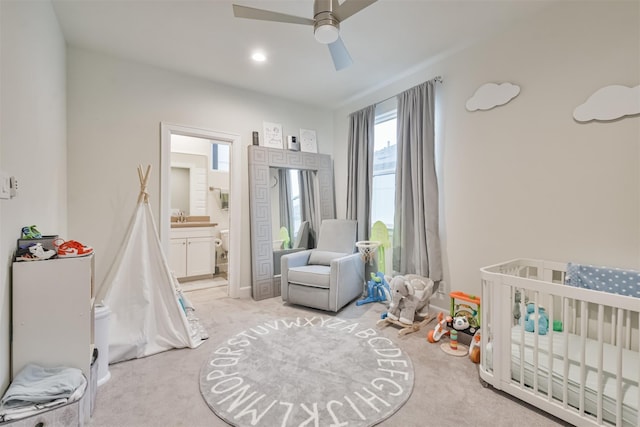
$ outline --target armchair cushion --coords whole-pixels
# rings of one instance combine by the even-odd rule
[[[332,260],[346,256],[349,254],[345,253],[336,252],[317,250],[313,250],[309,258],[308,264],[328,266],[330,265]]]
[[[307,265],[309,266],[289,268],[288,277],[289,283],[297,283],[320,288],[329,289],[330,285],[330,267],[321,265]]]
[[[334,220],[324,220],[320,227],[318,242],[316,249],[325,251],[329,251],[345,253],[353,253],[355,250],[355,244],[357,232],[357,222],[354,220]]]

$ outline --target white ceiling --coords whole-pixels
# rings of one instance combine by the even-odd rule
[[[383,86],[430,63],[434,59],[495,33],[528,15],[534,14],[550,2],[539,0],[502,0],[496,1],[474,0],[380,0],[341,23],[341,36],[353,59],[353,64],[344,70],[335,71],[327,47],[315,41],[312,27],[300,25],[233,18],[232,3],[312,18],[314,0],[51,0],[66,40],[70,45],[118,56],[230,85],[332,109],[340,106],[377,87]],[[268,54],[268,62],[261,64],[252,63],[250,55],[257,47]]]

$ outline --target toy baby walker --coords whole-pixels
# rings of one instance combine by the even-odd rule
[[[448,326],[453,328],[468,335],[473,336],[480,325],[480,298],[460,291],[452,291],[450,295],[451,302],[450,311],[452,319],[448,324]]]
[[[447,316],[441,312],[438,316],[438,322],[433,330],[429,331],[427,335],[427,340],[431,343],[439,342],[442,337],[449,336],[449,343],[442,343],[440,347],[445,353],[456,356],[464,356],[469,355],[472,361],[479,360],[480,319],[479,315],[480,307],[480,299],[462,292],[456,291],[450,293],[451,303],[451,315]],[[470,349],[463,345],[458,343],[458,333],[465,333],[473,336]]]

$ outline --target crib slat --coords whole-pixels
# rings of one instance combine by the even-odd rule
[[[539,298],[539,292],[535,291],[534,294],[534,311],[535,317],[533,333],[533,373],[534,371],[533,380],[533,389],[535,394],[537,395],[538,391],[539,363],[539,322],[538,324],[539,308],[538,302]]]
[[[563,394],[563,405],[566,410],[568,407],[568,384],[569,362],[568,354],[569,332],[569,328],[564,326],[563,331],[564,338],[563,359],[563,384],[562,388]],[[563,297],[564,302],[563,319],[564,325],[568,325],[569,318],[568,318],[570,311],[570,301],[568,297]],[[571,304],[572,306],[575,304]]]
[[[638,399],[636,407],[636,427],[640,427],[640,389],[637,395],[638,395]],[[636,313],[638,320],[638,346],[637,350],[640,351],[640,314]],[[638,374],[637,383],[640,387],[640,369],[638,369],[637,372]],[[633,324],[629,323],[629,328],[631,328]]]
[[[603,373],[603,352],[604,344],[603,346],[604,322],[604,307],[602,304],[598,304],[598,323],[597,328],[598,346],[597,369],[598,373],[597,382],[597,419],[599,424],[602,424],[603,414],[603,391],[604,387],[603,380],[604,380]]]
[[[554,332],[553,324],[555,319],[554,316],[555,311],[554,304],[554,298],[552,297],[549,302],[549,346],[547,366],[548,366],[547,385],[547,400],[551,402],[553,398],[553,386],[552,382],[553,374],[553,355],[555,354],[554,343]]]
[[[616,369],[616,426],[622,426],[623,421],[622,416],[622,401],[623,403],[622,384],[623,379],[622,376],[623,346],[622,337],[624,325],[624,310],[618,307],[617,326],[617,343],[616,348],[617,352]]]
[[[519,333],[520,331],[520,336],[519,340],[520,346],[520,359],[519,363],[520,367],[520,376],[519,374],[521,388],[525,388],[525,378],[524,367],[526,358],[525,357],[525,312],[526,312],[524,304],[520,304],[521,311],[520,324]],[[521,289],[521,294],[524,302],[524,291],[525,290]]]
[[[616,345],[616,329],[617,323],[615,319],[616,319],[616,310],[612,308],[611,310],[612,312],[612,319],[611,323],[610,340],[612,345]]]
[[[581,322],[580,329],[581,349],[580,354],[580,378],[581,384],[586,384],[586,349],[587,327],[587,319],[588,315],[587,310],[587,303],[581,300],[580,305],[581,311],[580,318]],[[580,386],[579,399],[579,414],[584,417],[585,409],[585,388]]]
[[[627,328],[625,328],[625,348],[629,349],[633,348],[631,346],[631,313],[630,311],[626,311],[626,322]]]

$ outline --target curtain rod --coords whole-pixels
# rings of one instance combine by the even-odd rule
[[[372,105],[377,105],[387,101],[393,98],[398,96],[398,94],[396,94],[375,103]],[[437,76],[432,79],[426,81],[433,81],[437,82],[442,83],[443,81],[441,76]]]

